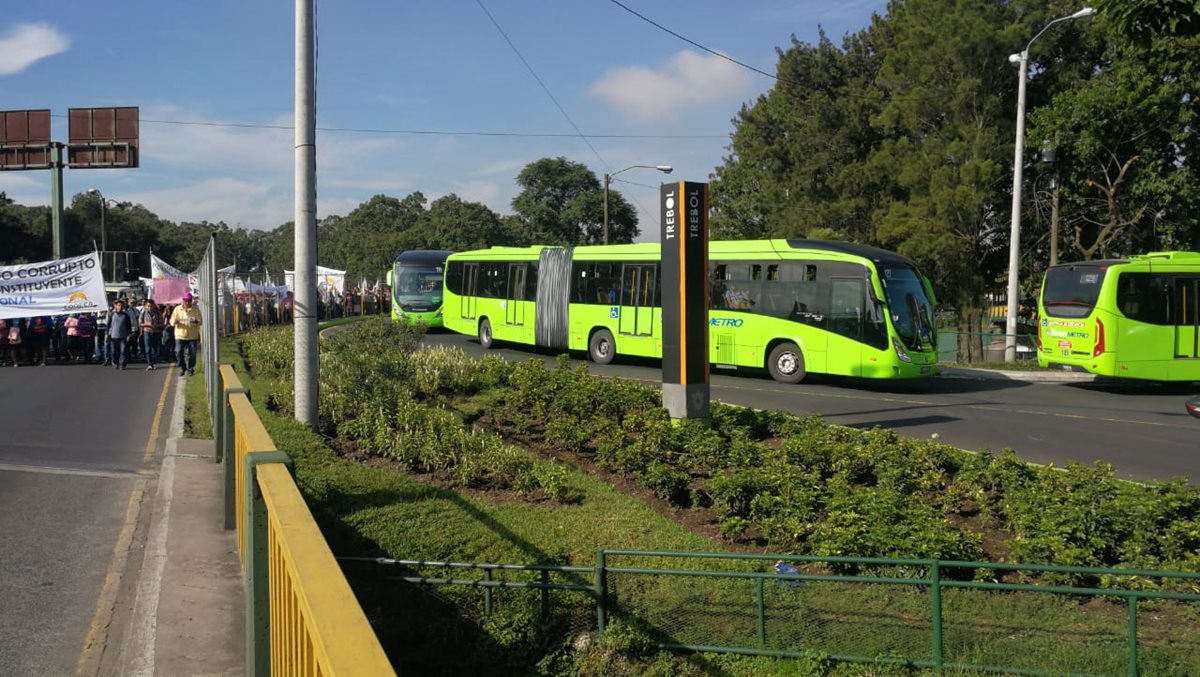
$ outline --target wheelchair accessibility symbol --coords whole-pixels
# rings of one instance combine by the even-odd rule
[[[610,307],[610,319],[618,319],[620,314],[619,307]]]

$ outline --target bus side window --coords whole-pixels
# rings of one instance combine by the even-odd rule
[[[446,289],[452,293],[457,294],[461,294],[462,286],[462,263],[455,261],[450,261],[447,266],[445,281]]]
[[[590,298],[587,294],[587,289],[591,274],[590,270],[591,264],[584,262],[574,262],[572,268],[570,299],[570,303],[590,303]]]
[[[1171,287],[1169,278],[1148,273],[1122,273],[1118,279],[1117,298],[1118,309],[1126,317],[1133,320],[1158,325],[1168,325],[1172,323],[1170,315],[1171,301]]]

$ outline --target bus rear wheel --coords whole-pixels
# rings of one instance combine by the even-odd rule
[[[491,348],[494,343],[490,321],[485,318],[480,321],[478,329],[478,336],[481,347],[486,350]]]
[[[589,355],[592,361],[601,365],[606,365],[612,362],[615,356],[615,344],[613,336],[609,330],[605,329],[601,329],[593,333],[589,341]]]
[[[770,353],[767,363],[768,370],[774,380],[784,383],[797,383],[803,380],[806,374],[803,354],[795,344],[790,342],[778,344]]]

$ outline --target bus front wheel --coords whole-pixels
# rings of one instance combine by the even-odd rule
[[[601,365],[606,365],[612,362],[615,356],[615,344],[613,336],[609,330],[605,329],[601,329],[592,334],[589,344],[589,355],[592,361]]]
[[[806,373],[803,355],[799,348],[794,343],[786,342],[778,345],[771,351],[767,364],[770,374],[774,380],[784,383],[797,383],[804,379]]]
[[[481,347],[486,350],[492,348],[494,341],[489,320],[486,318],[480,321],[478,329],[478,336]]]

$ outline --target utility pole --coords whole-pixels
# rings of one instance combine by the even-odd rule
[[[1060,189],[1057,177],[1057,169],[1055,169],[1055,175],[1052,179],[1052,207],[1050,229],[1050,266],[1057,265],[1058,261],[1059,233],[1060,209]]]
[[[316,285],[315,275],[316,257],[316,208],[315,109],[314,0],[295,0],[295,159],[294,250],[295,262],[294,291],[294,405],[296,420],[314,429],[318,422],[318,375]]]
[[[52,259],[64,259],[64,252],[63,213],[64,209],[63,190],[64,147],[62,143],[52,142],[50,146],[51,168],[51,210],[52,232]]]

